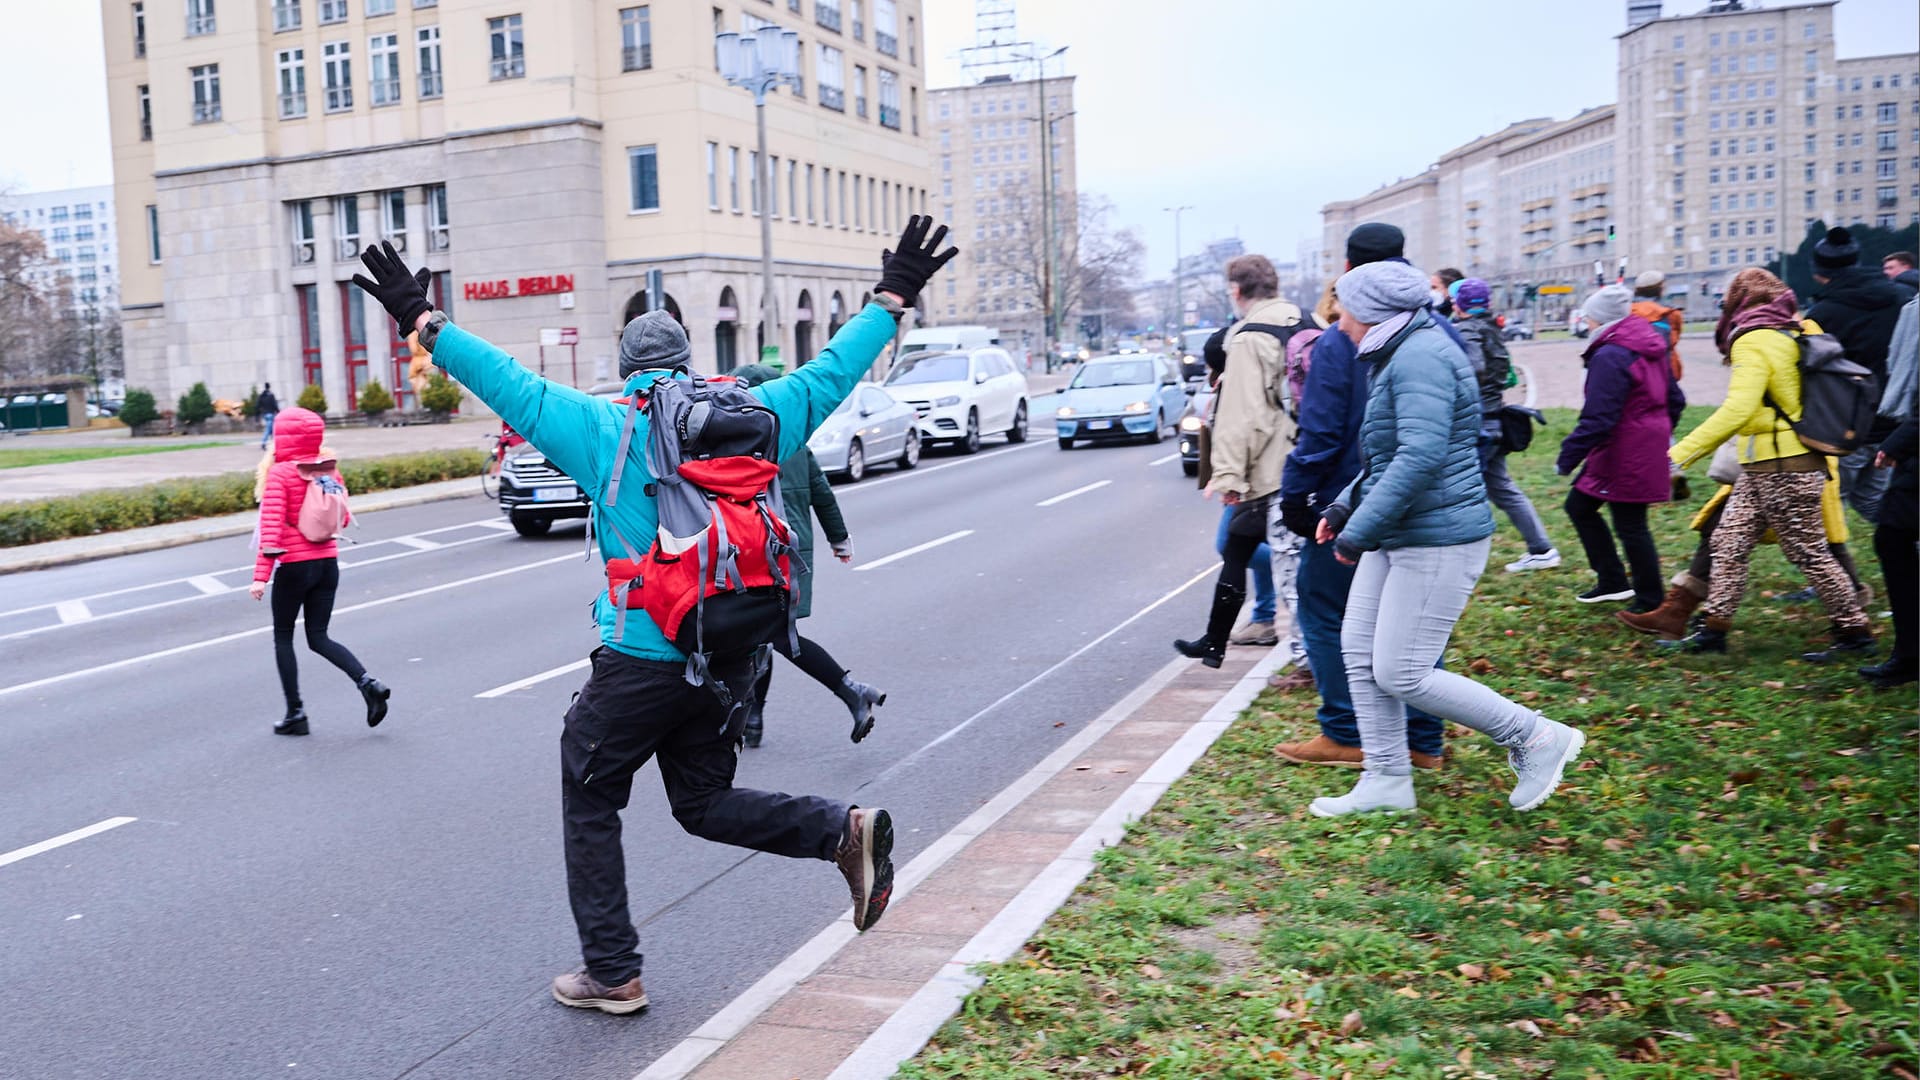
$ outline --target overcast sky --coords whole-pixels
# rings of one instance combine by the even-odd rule
[[[1214,239],[1239,235],[1250,249],[1291,260],[1300,241],[1318,236],[1319,206],[1418,172],[1446,149],[1524,117],[1563,117],[1616,99],[1616,35],[1625,28],[1625,0],[1180,0],[1019,0],[1019,35],[1050,50],[1070,46],[1049,72],[1077,75],[1079,185],[1115,200],[1121,223],[1136,228],[1149,245],[1149,275],[1162,275],[1173,260],[1173,220],[1163,207],[1192,204],[1182,218],[1182,247],[1189,252]],[[112,182],[97,0],[0,0],[0,188],[31,190]],[[1912,0],[1843,0],[1835,14],[1840,57],[1913,51],[1920,46],[1920,6]],[[972,0],[927,0],[925,36],[932,87],[963,82],[959,50],[975,41]],[[1707,0],[1667,0],[1668,15],[1701,11]]]

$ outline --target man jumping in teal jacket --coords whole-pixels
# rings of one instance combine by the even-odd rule
[[[852,889],[854,925],[863,932],[879,920],[890,900],[892,827],[887,811],[820,798],[733,788],[741,729],[712,689],[686,681],[687,659],[638,608],[628,611],[623,631],[616,628],[616,609],[603,588],[594,603],[602,643],[592,654],[592,673],[566,716],[561,742],[565,847],[570,901],[582,944],[585,969],[555,978],[552,993],[563,1004],[624,1015],[647,1007],[638,937],[629,913],[619,812],[628,804],[633,773],[656,756],[674,817],[688,832],[708,839],[790,857],[834,861]],[[647,414],[641,410],[627,452],[622,485],[629,497],[605,504],[627,408],[537,376],[505,352],[453,325],[427,301],[426,273],[412,274],[389,244],[362,255],[371,277],[355,276],[354,282],[378,299],[403,330],[415,330],[435,361],[577,483],[593,502],[603,557],[639,557],[616,538],[655,536],[658,524],[655,500],[630,494],[647,490]],[[959,252],[938,250],[948,231],[914,215],[894,251],[886,252],[873,302],[839,330],[818,357],[791,374],[752,389],[779,418],[779,459],[793,455],[850,393],[895,335],[898,320],[933,274]],[[621,340],[621,372],[629,396],[690,358],[685,332],[669,315],[653,311],[628,323]]]

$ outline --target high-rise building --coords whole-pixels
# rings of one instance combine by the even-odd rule
[[[1069,339],[1075,335],[1073,312],[1064,310],[1074,291],[1065,285],[1074,248],[1071,238],[1078,223],[1073,76],[1017,81],[1006,75],[992,75],[973,85],[933,89],[930,93],[934,204],[939,219],[950,223],[962,253],[936,283],[925,305],[927,318],[941,323],[983,323],[1003,330],[1003,340],[1039,351],[1046,335],[1046,297],[1051,296],[1059,322],[1055,336]]]
[[[98,309],[111,311],[117,306],[119,293],[115,251],[116,246],[114,189],[108,185],[8,195],[0,198],[0,221],[39,234],[46,247],[48,267],[28,272],[38,284],[54,284],[56,278],[64,283],[75,311]]]
[[[380,308],[350,284],[360,248],[388,239],[433,275],[433,296],[459,322],[560,379],[588,384],[612,374],[620,327],[647,306],[646,271],[664,271],[664,306],[687,325],[696,367],[722,371],[755,356],[762,305],[759,214],[772,216],[778,343],[788,363],[803,362],[861,305],[877,277],[878,253],[929,200],[918,0],[764,0],[483,4],[470,0],[184,0],[178,3],[102,0],[121,236],[124,324],[130,378],[166,399],[198,380],[230,396],[257,382],[320,383],[337,409],[377,377],[405,400],[404,345]],[[714,35],[768,26],[800,34],[802,89],[768,96],[769,160],[758,160],[753,96],[720,76]]]

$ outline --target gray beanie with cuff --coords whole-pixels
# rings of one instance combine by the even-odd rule
[[[667,368],[690,362],[690,346],[684,328],[666,311],[651,311],[636,317],[627,324],[621,335],[619,366],[620,376],[624,380],[641,370]]]
[[[1364,264],[1348,271],[1338,279],[1335,289],[1342,310],[1363,324],[1377,325],[1403,312],[1420,310],[1431,302],[1429,275],[1405,262],[1383,261]]]
[[[1581,308],[1582,314],[1598,328],[1607,326],[1629,316],[1634,299],[1633,292],[1622,284],[1616,283],[1605,286],[1589,295]]]

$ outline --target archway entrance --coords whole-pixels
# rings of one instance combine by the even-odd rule
[[[803,290],[799,295],[797,309],[795,313],[795,348],[794,367],[802,366],[813,358],[812,336],[813,322],[812,299],[809,291]]]
[[[730,287],[723,287],[719,300],[715,330],[716,369],[720,373],[730,372],[739,366],[738,353],[738,309],[736,295]]]

